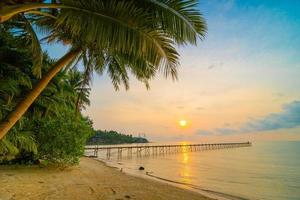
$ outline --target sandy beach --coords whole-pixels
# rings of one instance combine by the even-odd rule
[[[131,176],[125,174],[113,168],[107,166],[102,162],[88,158],[82,158],[79,166],[68,168],[63,170],[55,169],[33,167],[18,168],[14,169],[7,167],[0,167],[0,200],[59,200],[63,199],[78,200],[92,200],[96,199],[121,200],[131,199],[142,200],[181,200],[185,199],[190,200],[209,200],[209,198],[205,197],[200,194],[155,181]]]

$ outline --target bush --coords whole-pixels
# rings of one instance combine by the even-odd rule
[[[0,139],[0,164],[29,164],[33,162],[36,158],[35,156],[37,153],[37,147],[35,139],[35,134],[33,131],[29,131],[25,129],[24,128],[25,123],[27,128],[31,125],[31,121],[26,118],[22,118],[10,131],[1,141]]]
[[[85,143],[87,138],[93,133],[92,125],[90,121],[86,118],[79,116],[74,115],[74,112],[70,112],[62,113],[61,115],[54,118],[45,119],[36,121],[37,126],[36,131],[36,140],[38,144],[38,157],[43,160],[48,160],[50,163],[67,165],[71,164],[77,164],[79,161],[79,157],[83,155]]]

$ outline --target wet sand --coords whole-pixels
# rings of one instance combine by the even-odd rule
[[[62,170],[56,169],[34,167],[14,168],[0,166],[0,200],[70,200],[118,200],[125,200],[129,199],[140,200],[210,200],[212,199],[205,197],[198,193],[186,190],[164,183],[148,179],[141,178],[128,175],[113,168],[107,166],[102,162],[89,158],[81,158],[80,165]]]

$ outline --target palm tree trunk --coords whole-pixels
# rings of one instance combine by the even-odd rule
[[[80,92],[79,95],[77,97],[75,107],[75,113],[78,114],[80,110]]]
[[[69,63],[79,54],[80,50],[81,49],[76,49],[70,51],[61,58],[43,77],[37,84],[25,97],[16,107],[15,110],[10,113],[5,121],[0,122],[0,141],[14,125],[24,114],[41,93],[47,86],[48,84],[52,79],[65,65]]]

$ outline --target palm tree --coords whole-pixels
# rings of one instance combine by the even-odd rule
[[[30,131],[22,130],[24,125],[24,124],[28,123],[28,119],[26,118],[21,120],[24,122],[18,124],[12,129],[10,134],[9,134],[1,140],[0,141],[0,163],[4,161],[8,161],[14,159],[17,155],[23,151],[30,153],[36,154],[37,152],[37,146],[34,134],[34,132]]]
[[[31,53],[31,59],[33,63],[32,73],[38,78],[41,78],[41,70],[43,58],[43,54],[41,46],[38,38],[32,25],[32,22],[38,19],[34,16],[32,16],[28,17],[23,14],[19,14],[12,19],[14,20],[11,20],[3,24],[0,24],[2,30],[0,31],[4,32],[8,30],[18,37],[18,40],[22,39],[22,44],[27,46]]]
[[[0,106],[0,120],[4,119],[5,116],[12,110],[13,110],[21,95],[23,90],[30,90],[32,87],[30,72],[32,65],[32,63],[28,53],[22,49],[17,48],[19,39],[14,38],[9,34],[4,31],[0,33]],[[28,123],[26,118],[11,130],[10,134],[9,134],[0,141],[0,163],[3,161],[8,161],[14,158],[18,154],[22,151],[37,153],[37,147],[35,142],[34,135],[31,131],[23,130],[23,125]]]
[[[71,103],[72,102],[74,102],[75,108],[76,113],[77,113],[82,109],[84,109],[86,105],[90,105],[89,95],[90,93],[91,88],[90,88],[88,83],[86,83],[86,76],[81,72],[75,69],[73,69],[68,72],[67,84],[68,88],[76,95],[70,98]]]
[[[14,124],[18,121],[55,75],[65,66],[73,62],[84,55],[88,58],[88,64],[93,68],[97,68],[100,73],[108,66],[110,76],[116,89],[122,81],[126,86],[128,82],[127,70],[133,72],[138,79],[144,81],[148,86],[148,80],[152,78],[157,72],[162,71],[166,77],[170,75],[173,79],[177,79],[178,55],[174,45],[196,44],[197,39],[204,36],[206,29],[206,24],[200,13],[196,10],[197,0],[176,0],[172,1],[166,0],[147,0],[139,1],[117,0],[92,0],[88,1],[66,0],[62,0],[61,3],[30,3],[4,6],[0,12],[0,17],[2,22],[18,14],[26,12],[37,13],[46,16],[48,21],[52,21],[48,28],[51,33],[48,38],[49,41],[54,40],[68,42],[71,46],[70,50],[60,59],[53,66],[17,106],[7,119],[0,124],[0,139],[7,133]],[[49,12],[39,8],[60,8],[53,17],[48,17]]]
[[[46,140],[40,140],[40,127],[47,126],[46,124],[53,119],[58,122],[62,115],[66,115],[70,116],[74,115],[75,106],[78,96],[82,94],[79,99],[81,110],[89,101],[88,97],[89,93],[81,88],[83,77],[83,73],[73,69],[71,70],[62,70],[54,77],[45,89],[27,111],[25,115],[16,124],[5,137],[0,140],[0,163],[30,162],[43,154],[38,154]],[[2,31],[2,33],[0,28],[0,120],[6,116],[9,111],[13,110],[17,102],[22,100],[22,96],[26,94],[31,89],[32,85],[40,79],[33,75],[31,69],[33,67],[29,49],[24,44],[23,36],[15,37],[9,32]],[[51,59],[46,55],[44,55],[42,72],[46,72],[56,61]],[[76,122],[80,128],[84,122],[81,113],[77,113]],[[51,135],[51,131],[42,134],[46,137]],[[79,139],[85,136],[78,136]]]

